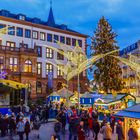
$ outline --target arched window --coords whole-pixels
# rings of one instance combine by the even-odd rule
[[[30,60],[26,60],[25,63],[24,68],[24,72],[32,72],[32,62]]]
[[[42,86],[41,82],[37,81],[36,86],[36,90],[37,94],[41,94],[42,92]]]

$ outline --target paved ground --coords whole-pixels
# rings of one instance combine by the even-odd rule
[[[51,137],[54,133],[54,128],[53,130],[54,126],[54,122],[50,122],[46,124],[42,124],[39,131],[35,130],[34,130],[30,133],[30,137],[29,140],[38,140],[38,133],[39,135],[39,140],[51,140]],[[68,134],[69,136],[68,132],[68,128],[67,126],[66,134],[62,136],[61,135],[61,140],[68,140]],[[6,138],[0,138],[0,140],[10,140],[10,138],[8,137],[4,137]],[[112,140],[116,140],[116,134],[113,134],[112,139]],[[100,134],[99,133],[98,140],[102,140],[102,135]],[[19,140],[18,136],[14,136],[13,139],[14,140]],[[90,137],[85,140],[94,140],[92,139],[94,138]]]

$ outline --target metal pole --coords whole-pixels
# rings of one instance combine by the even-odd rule
[[[78,109],[80,109],[80,83],[79,79],[80,81],[79,76],[79,71],[78,74],[78,80],[77,78],[78,82]]]
[[[68,79],[67,81],[67,107],[69,107],[69,103],[68,92]]]

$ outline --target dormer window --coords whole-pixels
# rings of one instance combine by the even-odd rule
[[[25,16],[23,15],[19,15],[19,20],[25,20]]]

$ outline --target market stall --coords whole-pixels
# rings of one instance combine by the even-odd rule
[[[117,94],[117,96],[113,96],[112,94],[109,94],[103,95],[103,93],[101,97],[96,99],[94,104],[98,109],[103,110],[101,109],[109,110],[118,111],[133,105],[136,103],[136,99],[133,95],[129,94],[128,94],[121,93]]]
[[[7,112],[9,108],[12,107],[25,104],[27,105],[28,99],[28,95],[26,85],[25,85],[21,83],[10,80],[0,79],[0,112]],[[5,111],[6,109],[7,111]]]
[[[94,100],[93,95],[88,92],[85,92],[82,96],[81,94],[80,100],[80,104],[86,106],[90,106],[94,104]]]
[[[51,93],[48,97],[48,101],[51,102],[49,101],[54,102],[59,102],[60,100],[60,95],[59,95],[55,92]]]
[[[125,139],[126,140],[128,139],[128,136],[127,136],[129,128],[131,127],[135,129],[138,134],[139,138],[137,139],[140,139],[140,104],[136,104],[138,105],[135,105],[126,109],[122,110],[115,114],[115,116],[122,118],[124,118],[124,125]]]

